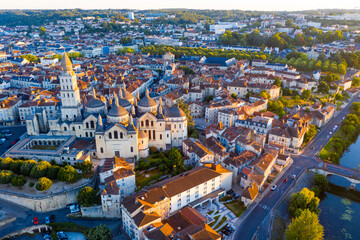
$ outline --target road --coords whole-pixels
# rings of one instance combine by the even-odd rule
[[[277,204],[287,193],[291,189],[293,180],[290,180],[286,183],[282,182],[285,177],[289,177],[294,174],[298,175],[305,169],[323,166],[323,163],[316,158],[317,155],[329,140],[329,132],[333,131],[335,125],[340,126],[343,119],[350,111],[350,107],[353,102],[358,102],[360,101],[358,97],[354,97],[344,109],[343,109],[321,129],[311,142],[304,148],[301,154],[291,156],[293,157],[294,162],[286,171],[283,178],[277,180],[273,183],[278,186],[276,191],[268,191],[262,198],[244,218],[239,220],[236,225],[238,226],[236,230],[228,239],[241,240],[241,239],[248,240],[252,239],[255,234],[257,234],[259,239],[268,239],[269,224],[265,221],[270,218],[270,213]],[[347,176],[353,176],[356,171],[352,169],[348,169],[337,165],[327,164],[326,166],[328,170]]]

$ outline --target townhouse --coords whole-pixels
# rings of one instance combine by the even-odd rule
[[[182,150],[183,154],[187,157],[185,161],[185,165],[190,166],[198,166],[206,164],[213,163],[214,161],[214,154],[208,149],[197,139],[191,138],[187,138],[187,139],[183,141]]]

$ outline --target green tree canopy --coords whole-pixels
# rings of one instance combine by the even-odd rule
[[[0,184],[7,184],[11,182],[11,181],[14,176],[13,172],[9,170],[2,170],[0,173]]]
[[[41,177],[43,178],[40,178],[36,184],[36,189],[40,191],[45,191],[51,188],[52,184],[52,181],[49,179],[45,177]]]
[[[96,191],[92,188],[87,186],[87,187],[82,188],[79,192],[77,196],[77,199],[80,205],[87,207],[92,206],[96,201]]]
[[[88,240],[111,240],[112,238],[112,234],[110,228],[109,228],[106,226],[101,224],[101,225],[94,227],[90,229],[87,235],[88,236]]]
[[[79,179],[79,175],[75,168],[69,165],[64,166],[66,167],[61,167],[58,173],[58,177],[57,175],[58,180],[62,181],[71,182],[75,182]]]
[[[51,164],[49,162],[45,161],[40,161],[33,167],[30,173],[30,176],[33,178],[40,178],[46,176],[47,171],[51,166]]]
[[[317,208],[319,204],[320,200],[319,198],[315,196],[315,193],[307,188],[304,187],[300,192],[292,194],[291,199],[289,210],[290,214],[293,216],[299,216],[300,212],[299,210],[309,209],[310,211],[318,214],[319,213],[319,209]]]
[[[286,239],[289,240],[320,240],[324,239],[324,231],[323,227],[319,222],[318,216],[316,213],[312,212],[308,209],[304,209],[306,210],[301,210],[299,216],[295,218],[293,218],[291,223],[288,227],[285,234],[286,234]]]

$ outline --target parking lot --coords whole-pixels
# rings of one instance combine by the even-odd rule
[[[1,156],[12,146],[13,142],[18,140],[26,131],[26,127],[21,125],[17,125],[15,126],[4,126],[0,127],[0,139],[4,139],[3,138],[7,139],[3,142],[0,140],[0,156]],[[11,137],[10,135],[11,133]]]

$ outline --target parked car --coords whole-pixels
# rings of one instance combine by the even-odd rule
[[[286,183],[287,181],[288,183],[288,178],[286,178],[282,181]]]
[[[8,134],[3,134],[7,137],[9,137],[13,135],[10,133],[6,133]]]
[[[295,180],[293,179],[296,179],[296,175],[292,175],[291,178],[291,179]]]
[[[38,225],[39,223],[39,221],[37,217],[34,217],[33,219],[33,223],[34,225]]]
[[[80,205],[77,203],[73,204],[68,204],[67,207],[70,211],[71,213],[75,213],[80,212]]]
[[[10,132],[10,130],[9,129],[6,129],[2,130],[2,132]]]
[[[57,231],[57,236],[59,239],[63,239],[66,238],[67,240],[67,236],[66,233],[62,232],[64,231],[59,231],[58,233]]]
[[[271,188],[272,191],[275,191],[277,187],[276,185],[273,185]]]
[[[227,194],[230,195],[234,192],[233,191],[231,188],[228,192],[227,190]]]
[[[56,218],[55,215],[50,215],[50,223],[52,223],[56,222]]]
[[[50,218],[48,217],[45,218],[45,222],[46,224],[50,223]]]
[[[51,233],[50,232],[46,232],[44,233],[43,234],[43,239],[46,240],[52,240]]]

